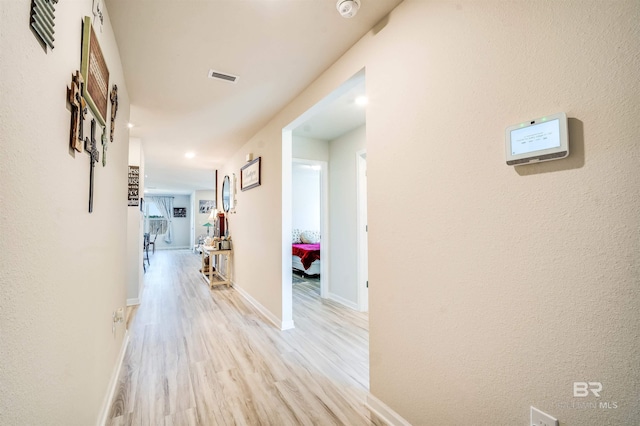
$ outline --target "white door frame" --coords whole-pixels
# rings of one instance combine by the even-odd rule
[[[357,235],[357,275],[358,303],[358,310],[364,312],[368,311],[368,252],[367,207],[366,149],[356,152],[357,188],[357,213],[356,217]]]
[[[281,160],[282,164],[282,179],[281,183],[282,195],[281,201],[282,205],[281,230],[281,244],[282,274],[281,278],[282,300],[281,322],[280,326],[281,330],[285,330],[294,328],[292,304],[292,251],[291,247],[292,213],[292,169],[291,165],[292,155],[292,142],[293,138],[292,133],[293,126],[288,126],[282,130],[282,156]]]

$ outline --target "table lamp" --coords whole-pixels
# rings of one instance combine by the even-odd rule
[[[209,236],[209,231],[210,227],[214,226],[216,226],[208,222],[202,225],[206,227],[207,227],[207,236]]]

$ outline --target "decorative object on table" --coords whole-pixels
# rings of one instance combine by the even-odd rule
[[[55,31],[53,27],[55,26],[55,6],[58,2],[58,0],[32,0],[31,5],[31,14],[30,25],[36,35],[46,51],[47,46],[52,49],[54,48],[54,37]]]
[[[81,95],[83,88],[83,78],[79,71],[77,71],[72,77],[71,87],[67,88],[68,92],[68,100],[72,109],[71,121],[70,144],[71,148],[81,153],[83,146],[83,123],[86,112],[86,103],[84,99]]]
[[[108,146],[106,136],[106,127],[107,126],[103,127],[103,131],[101,137],[101,141],[103,149],[102,158],[102,164],[104,168],[106,165],[106,154]]]
[[[128,206],[138,206],[140,197],[139,196],[139,166],[135,166],[129,165],[128,168]]]
[[[115,121],[118,108],[118,103],[117,86],[118,85],[114,84],[111,91],[110,95],[111,107],[111,115],[110,136],[110,140],[113,144],[114,131],[115,125]]]
[[[215,205],[215,201],[213,200],[199,200],[199,213],[203,214],[210,213],[216,207]]]
[[[214,225],[208,222],[202,225],[206,227],[207,227],[207,234],[209,237],[209,234],[210,230],[209,232],[210,227],[213,227]]]
[[[99,152],[97,148],[97,142],[95,138],[95,133],[96,123],[95,119],[92,119],[91,124],[91,136],[90,143],[87,147],[89,141],[88,137],[85,142],[85,150],[89,151],[90,157],[90,171],[89,194],[89,213],[92,213],[93,209],[93,197],[94,175],[94,171],[95,163],[99,161]]]
[[[86,100],[93,113],[101,125],[106,126],[105,119],[107,113],[109,72],[107,67],[95,33],[93,30],[90,17],[85,17],[83,26],[82,49],[82,62],[81,71],[85,82],[84,87],[83,96]]]
[[[261,156],[244,165],[241,169],[240,178],[240,183],[241,191],[245,191],[261,185]]]
[[[225,250],[230,250],[231,248],[231,238],[230,236],[228,237],[222,237],[221,240],[220,249]]]
[[[173,216],[177,218],[186,218],[186,208],[176,207],[174,207],[173,210]]]
[[[225,213],[221,212],[218,216],[219,221],[220,235],[221,237],[226,236],[224,237],[229,237],[229,227],[227,218]]]
[[[212,209],[214,210],[211,210],[210,214],[207,219],[207,223],[214,227],[213,231],[213,235],[216,236],[218,235],[217,228],[217,218],[218,210],[216,209]],[[208,233],[209,232],[209,228],[207,228]]]

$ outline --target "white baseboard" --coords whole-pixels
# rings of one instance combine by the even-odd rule
[[[259,302],[255,299],[245,290],[239,286],[234,282],[232,282],[232,286],[252,305],[271,322],[278,328],[281,330],[286,330],[294,328],[294,324],[293,320],[289,321],[282,321],[278,318]]]
[[[126,351],[129,341],[129,332],[126,330],[119,354],[111,376],[107,391],[100,413],[98,417],[97,426],[105,426],[107,419],[112,403],[120,373]]]
[[[357,303],[353,302],[333,293],[329,293],[329,294],[328,298],[349,308],[354,310],[359,311],[359,307]]]
[[[140,303],[140,299],[138,298],[130,298],[132,299],[127,299],[127,303],[126,301],[127,306],[132,306],[139,305]]]
[[[282,321],[281,324],[280,329],[283,331],[291,329],[294,329],[295,327],[293,319],[292,320],[286,321]]]
[[[411,426],[411,424],[389,407],[384,403],[372,395],[367,395],[366,407],[375,414],[387,423],[392,426]]]

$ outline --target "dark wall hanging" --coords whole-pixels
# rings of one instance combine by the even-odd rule
[[[113,84],[110,95],[111,105],[111,117],[110,136],[110,140],[113,144],[115,122],[118,106],[118,102],[117,85]]]
[[[128,166],[128,206],[139,206],[139,166]]]
[[[104,59],[98,40],[92,27],[90,17],[85,17],[83,25],[82,50],[82,61],[81,70],[84,81],[84,89],[83,96],[87,102],[93,113],[102,126],[105,126],[105,119],[107,115],[107,105],[109,97],[109,72]]]
[[[55,9],[54,5],[58,3],[58,0],[32,0],[31,5],[31,15],[30,24],[35,33],[38,37],[40,42],[44,45],[46,51],[47,46],[52,49],[54,48],[54,43]]]
[[[101,137],[101,141],[103,149],[102,158],[102,166],[105,167],[106,165],[106,155],[108,146],[107,142],[106,133],[106,127],[104,127],[102,133]]]
[[[93,197],[94,177],[94,173],[95,163],[99,161],[99,152],[97,146],[97,142],[95,138],[96,123],[95,119],[91,119],[91,139],[85,138],[85,150],[89,153],[90,157],[90,171],[89,194],[89,213],[92,213],[93,209]]]
[[[82,96],[83,84],[83,78],[79,71],[76,71],[75,75],[72,75],[72,80],[70,88],[68,88],[68,100],[72,109],[71,121],[70,144],[71,148],[79,152],[82,151],[84,142],[83,127],[84,118],[87,112],[86,103]]]
[[[173,210],[173,216],[177,218],[186,218],[186,208],[174,207]]]

